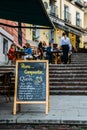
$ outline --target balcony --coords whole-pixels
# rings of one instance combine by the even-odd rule
[[[52,4],[50,6],[50,15],[57,17],[58,17],[58,7],[56,5]]]
[[[84,7],[84,3],[83,0],[76,0],[75,3],[76,5],[82,8]]]

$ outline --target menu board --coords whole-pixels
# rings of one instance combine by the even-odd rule
[[[38,63],[32,62],[19,62],[18,65],[18,79],[17,83],[18,81],[17,86],[17,98],[18,100],[27,101],[45,101],[46,99],[46,63],[44,62],[36,62]]]
[[[48,62],[47,60],[29,60],[31,61],[25,60],[17,60],[16,63],[16,68],[15,83],[14,100],[14,108],[13,113],[15,116],[16,112],[16,105],[18,104],[20,106],[20,104],[46,104],[46,114],[48,114],[49,96],[49,75],[48,77],[49,73]],[[21,107],[19,107],[20,110]]]

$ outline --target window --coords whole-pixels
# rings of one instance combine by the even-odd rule
[[[32,37],[33,41],[37,41],[39,37],[40,33],[40,30],[35,28],[36,29],[33,29],[32,33]]]
[[[81,23],[80,17],[80,13],[76,12],[76,26],[80,26],[80,21]]]
[[[69,7],[65,5],[64,6],[64,19],[67,23],[69,20]]]
[[[8,51],[8,40],[4,38],[3,39],[3,54],[5,54],[6,55]]]

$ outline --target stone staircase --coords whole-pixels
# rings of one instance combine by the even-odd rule
[[[70,95],[80,95],[87,94],[87,53],[73,53],[72,56],[71,60],[71,64],[50,64],[49,67],[49,76],[50,90],[50,94],[53,95],[63,94]]]
[[[72,64],[86,64],[87,66],[87,53],[73,53],[72,56]]]
[[[53,95],[82,95],[84,94],[85,96],[87,93],[87,53],[73,53],[72,56],[71,60],[71,64],[50,64],[49,67],[49,78],[50,90],[50,94]],[[7,68],[13,72],[13,74],[15,70],[15,66],[0,66],[0,72],[2,71],[6,71],[5,69]],[[14,73],[11,77],[11,88],[10,90],[13,94],[14,92],[15,75],[15,74]],[[0,81],[0,89],[2,86],[2,80],[1,80]],[[0,76],[0,80],[1,78]]]

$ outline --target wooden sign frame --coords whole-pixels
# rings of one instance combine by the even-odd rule
[[[16,115],[17,109],[17,104],[19,109],[18,111],[22,110],[21,109],[21,106],[19,105],[24,104],[45,104],[46,105],[46,109],[45,113],[48,114],[49,108],[49,71],[48,60],[17,60],[16,63],[16,69],[15,84],[14,97],[14,101],[13,114]],[[34,64],[40,63],[44,63],[42,64],[46,63],[46,100],[44,101],[27,101],[23,100],[25,101],[22,100],[20,101],[17,96],[18,91],[17,93],[18,83],[18,72],[19,74],[18,69],[18,64],[20,63],[26,63],[24,64],[29,63],[36,63]]]

